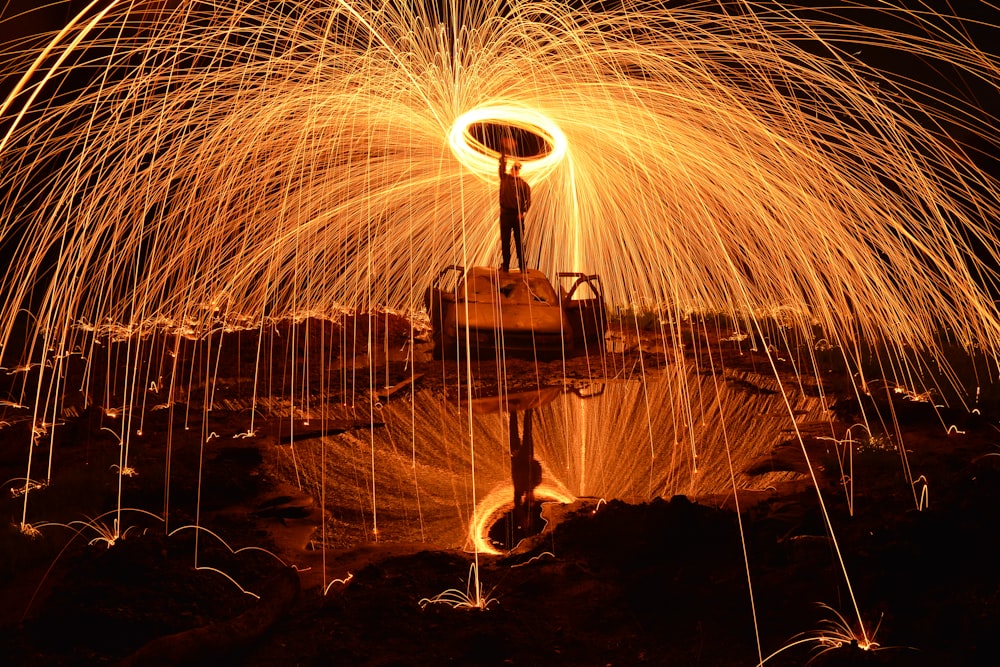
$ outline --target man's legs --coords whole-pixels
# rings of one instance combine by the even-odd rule
[[[513,223],[510,217],[501,213],[500,220],[500,231],[501,243],[502,263],[501,270],[505,272],[509,271],[510,265],[510,257],[511,253],[510,249],[511,235],[516,228],[516,224]]]
[[[519,264],[519,268],[522,273],[527,270],[524,257],[524,249],[522,240],[523,230],[523,222],[519,220],[512,226],[512,228],[515,246],[515,250]],[[509,256],[509,249],[508,251],[508,258]]]

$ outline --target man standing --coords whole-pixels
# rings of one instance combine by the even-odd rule
[[[524,226],[524,217],[531,204],[531,188],[520,176],[521,163],[515,161],[508,175],[506,168],[506,150],[501,150],[499,161],[500,186],[499,191],[500,217],[500,230],[502,249],[502,271],[507,272],[510,268],[510,240],[513,236],[520,271],[523,272],[527,269],[524,258],[523,240]]]

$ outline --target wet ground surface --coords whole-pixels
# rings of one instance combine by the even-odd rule
[[[140,473],[122,478],[124,506],[150,508],[157,516],[125,511],[118,529],[126,534],[109,547],[98,528],[114,531],[115,513],[93,518],[116,505],[119,477],[107,473],[121,453],[117,442],[90,410],[70,414],[59,428],[56,483],[35,493],[31,512],[73,527],[34,525],[41,534],[31,539],[18,532],[22,499],[4,496],[10,521],[2,527],[0,643],[11,664],[58,665],[92,664],[405,665],[427,664],[540,665],[747,665],[803,639],[764,664],[869,665],[998,665],[997,633],[1000,611],[1000,550],[994,538],[1000,527],[1000,453],[995,417],[933,409],[929,403],[901,399],[879,406],[896,414],[904,449],[893,446],[899,433],[866,439],[853,449],[851,480],[845,487],[836,449],[827,441],[805,438],[821,495],[810,480],[801,446],[781,446],[755,463],[762,470],[797,470],[799,480],[765,492],[741,494],[738,514],[731,495],[697,498],[678,496],[641,504],[589,501],[545,510],[551,522],[543,533],[502,556],[485,556],[420,544],[364,544],[323,554],[316,547],[317,505],[277,473],[264,438],[209,438],[204,448],[196,416],[183,428],[159,415],[144,423],[144,439],[129,462]],[[24,427],[8,427],[0,451],[4,478],[24,476]],[[859,614],[880,650],[863,651],[837,626],[837,613],[857,638]],[[836,413],[845,429],[859,418],[858,403],[844,396]],[[173,449],[168,487],[162,465],[167,445]],[[261,430],[274,429],[279,448],[281,423],[262,419]],[[230,431],[244,428],[245,414],[233,413]],[[833,526],[833,540],[819,503],[820,494]],[[160,518],[165,501],[171,508],[167,527]],[[529,373],[514,374],[512,381],[530,384]],[[646,363],[664,354],[647,346]],[[612,359],[612,365],[628,364],[627,352]],[[214,533],[184,527],[198,522]],[[739,363],[764,363],[746,354]],[[588,373],[579,360],[570,372]]]

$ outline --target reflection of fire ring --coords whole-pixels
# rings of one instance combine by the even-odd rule
[[[480,553],[499,555],[503,553],[494,547],[489,538],[489,532],[492,526],[499,520],[513,507],[512,493],[514,488],[510,485],[504,485],[495,489],[478,503],[476,510],[474,522],[470,525],[468,539],[472,549]],[[534,490],[534,497],[536,502],[555,502],[563,504],[571,504],[576,498],[553,486],[544,483]]]
[[[538,182],[544,179],[564,157],[567,149],[567,141],[560,129],[548,118],[537,111],[515,106],[492,106],[477,108],[467,112],[456,120],[449,135],[449,141],[452,151],[463,165],[478,176],[495,180],[502,139],[508,141],[509,158],[522,163],[522,175],[530,182]]]

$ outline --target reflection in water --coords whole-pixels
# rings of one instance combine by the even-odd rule
[[[533,515],[536,507],[534,489],[540,485],[542,477],[541,463],[534,457],[534,444],[532,434],[532,409],[526,409],[522,414],[522,429],[518,427],[518,410],[509,410],[510,421],[509,428],[511,477],[513,489],[513,508],[510,515],[510,523],[511,539],[503,542],[509,547],[514,545],[524,537],[536,534],[541,530],[540,518]]]
[[[440,389],[418,388],[412,399],[396,397],[378,410],[374,418],[382,426],[295,444],[298,471],[308,491],[324,500],[328,513],[327,544],[342,548],[366,541],[422,541],[440,547],[474,547],[470,532],[482,536],[503,514],[521,514],[520,521],[531,521],[525,514],[534,503],[588,497],[640,502],[681,494],[692,496],[732,493],[729,459],[738,489],[762,489],[797,475],[785,472],[749,475],[743,472],[780,442],[791,439],[789,414],[800,424],[825,421],[821,400],[803,395],[798,387],[782,387],[776,379],[739,373],[711,376],[692,367],[672,366],[661,372],[615,380],[583,390],[551,385],[529,393],[494,396],[472,394],[472,401],[450,399]]]

